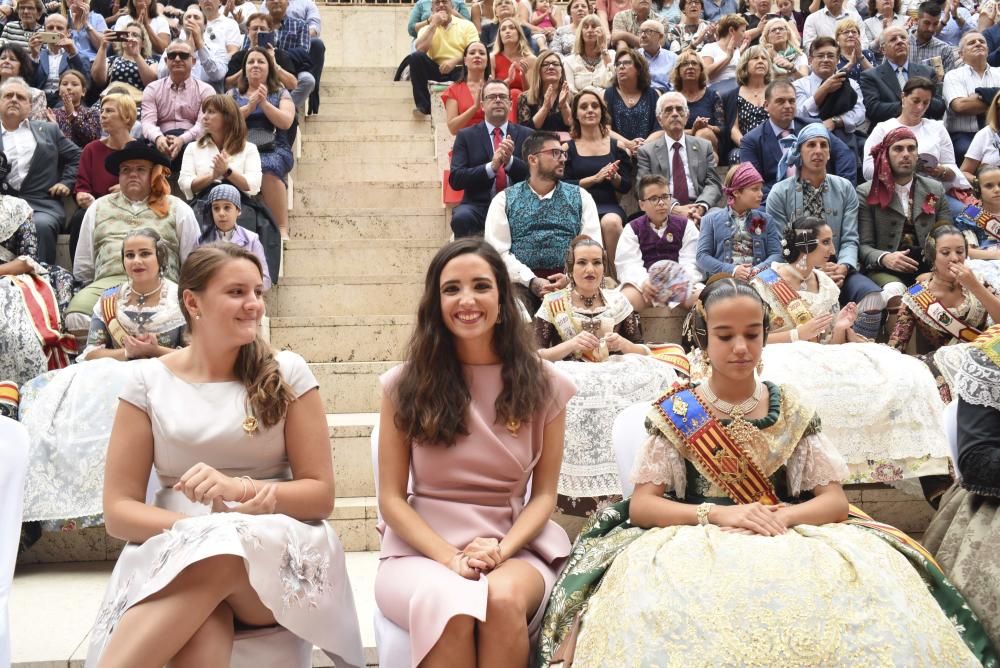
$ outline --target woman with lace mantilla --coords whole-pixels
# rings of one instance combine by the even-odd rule
[[[695,655],[703,665],[753,664],[963,666],[996,665],[996,655],[975,616],[924,550],[903,533],[850,510],[839,481],[847,474],[844,462],[823,436],[819,418],[791,386],[759,382],[754,375],[768,332],[768,308],[749,284],[726,277],[707,286],[694,310],[693,335],[713,368],[708,380],[692,388],[674,389],[655,401],[646,421],[649,434],[634,467],[635,494],[629,499],[600,513],[581,535],[549,601],[538,658],[546,663],[567,635],[581,612],[574,654],[577,665],[589,667],[662,664]]]

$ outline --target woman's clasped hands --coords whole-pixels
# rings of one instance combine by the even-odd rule
[[[720,527],[722,531],[750,535],[778,536],[786,532],[788,524],[785,516],[788,510],[787,504],[767,505],[756,503],[713,507],[710,511],[708,520],[712,523]]]
[[[271,514],[275,512],[277,483],[263,483],[247,478],[235,478],[225,475],[209,465],[199,462],[186,471],[173,486],[174,490],[183,493],[192,503],[211,504],[213,512],[236,512],[255,515]],[[229,506],[226,502],[237,503],[237,506]]]
[[[500,565],[504,560],[500,548],[499,540],[495,538],[484,538],[480,537],[473,540],[461,551],[455,553],[451,558],[448,564],[449,569],[470,580],[477,580],[481,574],[488,573]]]

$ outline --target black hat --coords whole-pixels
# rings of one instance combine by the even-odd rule
[[[113,175],[118,176],[121,163],[132,160],[144,160],[170,168],[170,161],[162,152],[144,141],[135,140],[128,143],[120,150],[109,154],[105,160],[105,169]]]

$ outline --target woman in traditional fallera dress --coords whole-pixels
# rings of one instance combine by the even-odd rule
[[[198,248],[185,261],[179,282],[182,310],[191,332],[191,346],[165,356],[133,363],[134,378],[123,390],[108,449],[103,503],[108,534],[130,541],[118,560],[90,637],[87,667],[229,666],[236,628],[281,626],[301,639],[300,647],[320,646],[339,668],[364,666],[359,628],[341,544],[326,520],[333,507],[334,478],[323,408],[316,381],[303,359],[287,350],[275,355],[257,333],[264,312],[262,270],[256,256],[232,244],[222,243]],[[258,665],[290,665],[293,660],[280,652],[285,643],[265,645],[270,656],[254,656]],[[151,505],[144,501],[151,466],[161,484]]]
[[[565,514],[587,517],[596,509],[620,500],[621,485],[612,445],[612,427],[618,412],[635,403],[652,400],[685,376],[678,374],[683,368],[666,363],[651,355],[650,348],[642,344],[642,332],[638,314],[621,291],[603,288],[606,255],[598,242],[582,234],[573,240],[567,253],[565,272],[571,278],[569,287],[546,294],[534,320],[535,335],[541,357],[554,363],[557,369],[572,379],[577,387],[577,395],[566,405],[566,437],[559,483],[558,509]]]
[[[997,657],[975,616],[923,548],[896,530],[850,510],[839,481],[848,473],[843,461],[825,439],[818,417],[791,386],[759,382],[754,375],[767,336],[768,316],[766,306],[750,285],[728,278],[707,286],[693,316],[694,337],[711,362],[712,375],[697,387],[672,390],[655,402],[647,418],[648,437],[635,463],[633,497],[600,513],[581,535],[548,603],[538,659],[547,663],[567,636],[576,637],[575,664],[589,668],[669,664],[718,665],[854,666],[859,665],[958,666],[996,665]],[[579,613],[578,635],[570,632]]]
[[[525,668],[530,654],[529,636],[538,630],[546,599],[570,546],[565,532],[549,520],[556,501],[556,485],[562,453],[566,401],[575,393],[572,383],[535,354],[519,312],[504,263],[493,247],[479,239],[467,238],[443,247],[431,262],[406,363],[384,374],[379,439],[379,508],[384,519],[380,565],[375,583],[375,599],[384,616],[409,632],[412,666],[460,668]]]

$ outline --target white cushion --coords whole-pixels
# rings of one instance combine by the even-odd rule
[[[634,404],[620,412],[613,423],[612,436],[613,444],[620,477],[623,497],[628,497],[632,495],[634,487],[631,481],[631,475],[634,461],[647,437],[644,425],[646,416],[652,404],[648,401]]]

